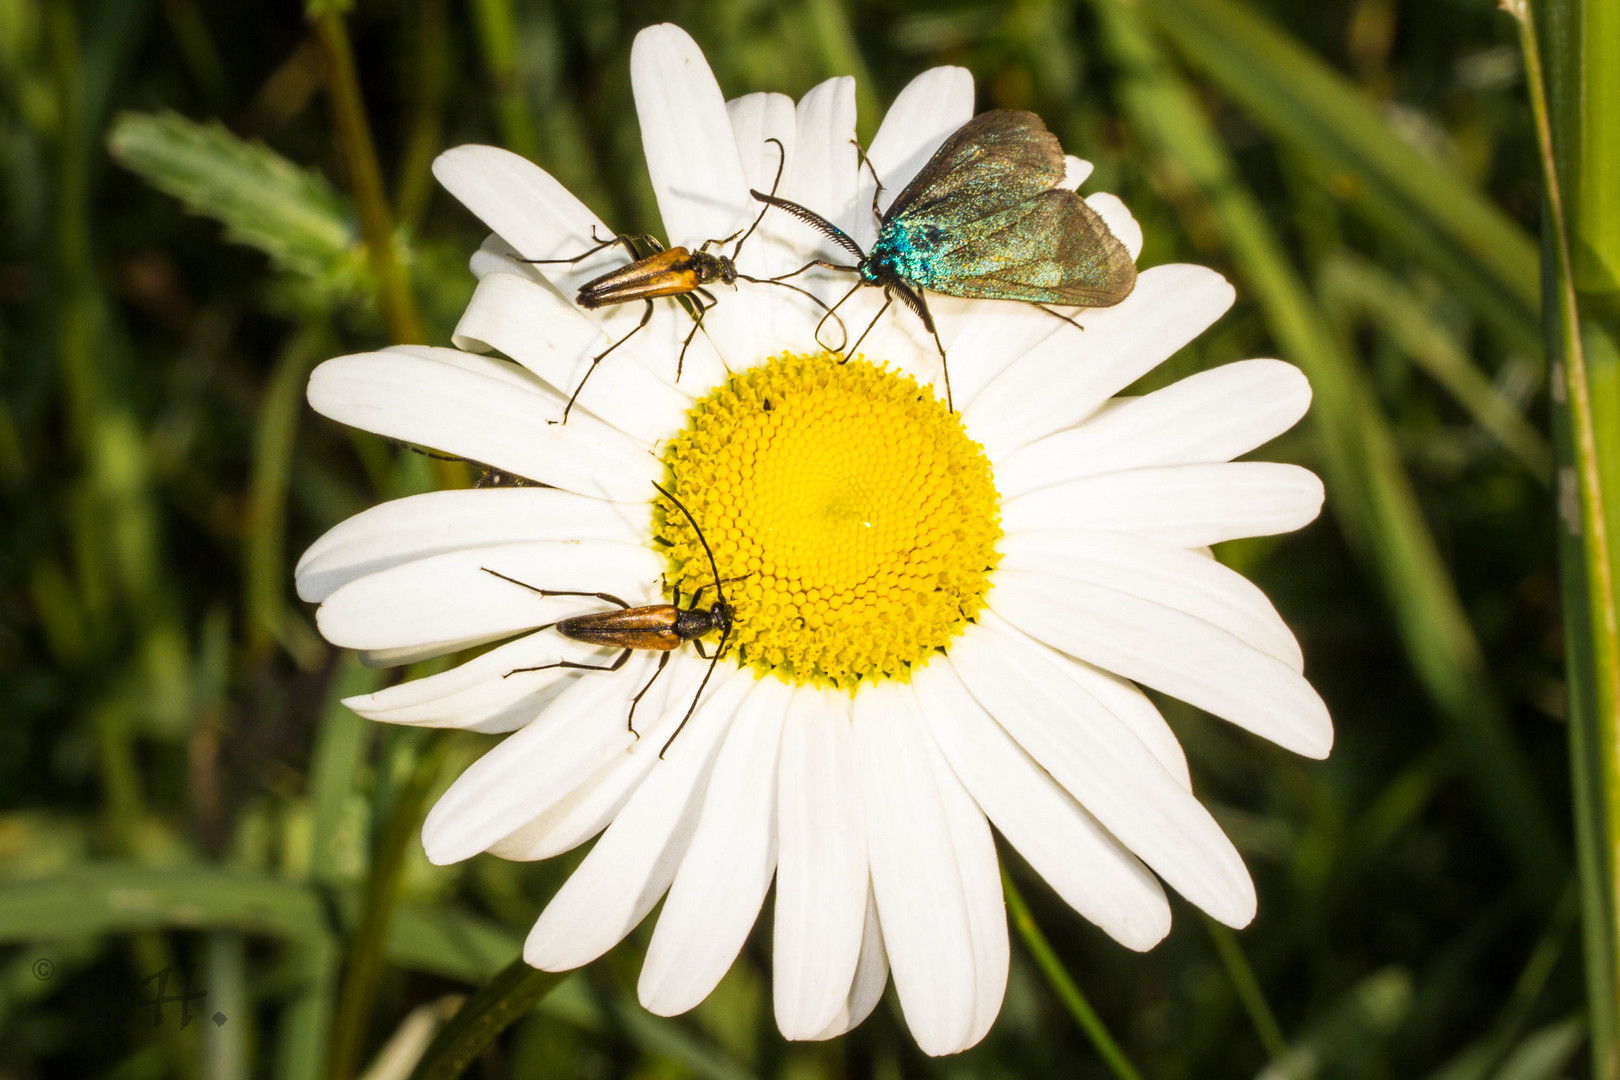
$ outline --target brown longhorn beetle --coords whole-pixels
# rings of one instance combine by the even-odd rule
[[[779,285],[803,294],[836,319],[825,303],[803,288],[780,281],[752,277],[739,271],[734,262],[742,246],[758,227],[770,206],[765,206],[749,227],[722,239],[704,241],[696,251],[680,245],[667,249],[652,235],[620,234],[604,240],[591,233],[598,245],[569,259],[522,260],[532,264],[575,264],[611,246],[622,245],[634,261],[581,284],[575,301],[588,311],[615,304],[643,301],[646,305],[641,320],[629,332],[596,356],[565,405],[563,423],[597,364],[649,324],[654,299],[671,296],[682,305],[693,320],[693,327],[686,337],[678,358],[676,380],[680,378],[687,349],[701,328],[704,315],[718,300],[705,286],[716,284],[734,285],[738,281]],[[779,165],[772,188],[773,196],[779,184],[785,162],[785,150],[779,139],[771,138],[779,150]],[[729,257],[719,250],[735,239],[735,246]]]
[[[624,650],[608,665],[595,665],[566,660],[508,671],[503,678],[517,673],[559,668],[614,672],[622,667],[634,650],[662,651],[655,673],[632,699],[626,722],[630,733],[640,738],[633,725],[634,710],[667,665],[672,652],[685,642],[692,642],[699,656],[711,662],[682,721],[660,751],[660,759],[689,721],[726,646],[733,622],[733,610],[724,597],[722,584],[743,578],[720,579],[711,549],[692,515],[669,491],[655,482],[655,489],[677,507],[692,526],[710,562],[716,599],[708,610],[697,606],[708,585],[699,586],[686,609],[679,608],[680,590],[674,587],[674,603],[633,606],[611,593],[541,589],[483,566],[481,570],[544,596],[588,596],[617,605],[620,610],[590,613],[566,618],[536,629],[552,628],[567,638],[595,645],[616,647]],[[716,629],[722,634],[713,657],[704,652],[701,637]]]

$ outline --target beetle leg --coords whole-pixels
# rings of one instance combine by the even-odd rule
[[[642,698],[663,671],[671,656],[672,652],[665,652],[661,655],[655,671],[642,688],[632,699],[627,719],[627,727],[630,733],[639,740],[639,734],[634,730],[633,719],[635,710]]]
[[[479,567],[486,573],[544,596],[579,596],[600,599],[616,605],[622,609],[628,609],[633,606],[617,596],[603,592],[552,590],[536,587],[486,567]]]
[[[633,259],[636,251],[632,245],[632,237],[628,234],[618,234],[604,241],[596,235],[595,225],[592,229],[592,239],[600,241],[596,246],[572,258],[554,259],[519,259],[518,261],[535,265],[560,264],[574,265],[607,248],[616,245],[623,245]]]
[[[565,406],[561,422],[566,423],[569,413],[587,381],[600,362],[641,330],[647,326],[653,314],[653,301],[649,298],[645,303],[644,313],[637,325],[625,335],[602,352],[592,358],[590,366],[576,387]]]
[[[676,383],[680,379],[684,365],[684,360],[687,350],[702,326],[704,315],[717,302],[714,296],[702,287],[693,290],[693,305],[696,309],[693,327],[686,337],[678,357]],[[703,302],[706,298],[707,304]]]
[[[626,647],[610,665],[594,665],[565,660],[537,666],[515,668],[504,674],[503,679],[513,674],[558,668],[593,671],[617,671],[622,667],[634,650]]]

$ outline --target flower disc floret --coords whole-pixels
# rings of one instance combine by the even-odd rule
[[[983,448],[966,436],[959,416],[911,378],[863,360],[785,353],[732,378],[693,406],[688,424],[663,454],[677,492],[699,522],[719,567],[735,615],[731,640],[740,662],[798,683],[853,689],[864,680],[908,677],[911,666],[947,644],[983,608],[1000,536],[999,499]],[[666,506],[659,535],[670,544],[671,580],[688,594],[713,577],[699,540],[681,514]]]

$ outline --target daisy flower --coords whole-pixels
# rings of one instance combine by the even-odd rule
[[[566,970],[603,955],[663,902],[638,980],[642,1004],[666,1016],[695,1007],[733,964],[775,883],[772,935],[774,1014],[787,1039],[828,1039],[861,1022],[893,979],[906,1022],[924,1052],[950,1054],[981,1040],[1001,1008],[1010,952],[992,825],[1074,909],[1129,949],[1150,949],[1171,927],[1165,884],[1228,926],[1248,924],[1257,898],[1240,856],[1193,793],[1182,748],[1141,685],[1178,698],[1303,755],[1325,757],[1333,736],[1325,706],[1303,677],[1300,647],[1261,591],[1210,556],[1211,543],[1299,529],[1320,511],[1320,481],[1294,465],[1232,461],[1292,426],[1306,411],[1310,388],[1295,367],[1269,359],[1228,364],[1135,399],[1115,396],[1212,324],[1234,299],[1227,281],[1196,265],[1149,267],[1123,304],[1077,314],[1083,333],[1028,304],[929,297],[950,360],[956,413],[943,404],[936,346],[909,312],[889,311],[845,364],[815,340],[822,311],[800,294],[764,283],[721,288],[675,379],[690,318],[670,301],[595,370],[565,425],[562,408],[594,358],[643,318],[640,303],[586,312],[572,302],[580,284],[627,260],[618,248],[560,265],[614,232],[542,170],[502,149],[467,145],[437,160],[439,181],[494,232],[471,262],[479,284],[449,348],[404,347],[329,360],[312,373],[308,400],[328,418],[482,463],[542,486],[434,492],[383,504],[334,527],[301,558],[296,581],[327,639],[383,665],[499,643],[454,668],[348,701],[375,721],[510,733],[456,780],[427,817],[423,845],[439,865],[481,854],[535,861],[596,841],[529,933],[523,957],[539,969]],[[781,196],[821,212],[869,249],[875,235],[870,174],[857,163],[853,80],[829,79],[799,101],[763,92],[727,102],[692,39],[667,24],[640,33],[630,63],[648,167],[669,241],[692,248],[746,229],[782,163]],[[735,619],[727,651],[684,730],[660,757],[709,665],[683,646],[625,724],[656,658],[638,651],[613,673],[544,666],[564,661],[601,665],[617,656],[545,628],[608,603],[520,587],[607,593],[638,606],[713,583],[698,536],[653,485],[679,496],[712,548]],[[974,109],[970,74],[938,67],[912,81],[887,114],[868,154],[891,199]],[[801,224],[773,210],[736,257],[740,271],[762,279],[838,253]],[[1087,199],[1136,258],[1142,233],[1116,197]],[[856,333],[877,310],[880,290],[862,288],[839,312]],[[821,271],[795,279],[831,303],[850,279]],[[1077,188],[1090,167],[1071,157],[1064,184]]]

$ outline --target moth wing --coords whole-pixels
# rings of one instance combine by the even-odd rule
[[[1134,261],[1121,241],[1110,232],[1100,216],[1074,192],[1055,188],[981,219],[953,237],[951,245],[935,253],[936,259],[950,270],[930,283],[929,288],[942,294],[971,299],[1002,299],[1088,307],[1107,307],[1121,302],[1134,288],[1136,277]]]
[[[1064,155],[1057,139],[1034,113],[1010,110],[993,110],[972,118],[948,138],[888,208],[882,220],[885,225],[893,221],[924,222],[947,229],[1033,197],[1056,186],[1064,177]]]

